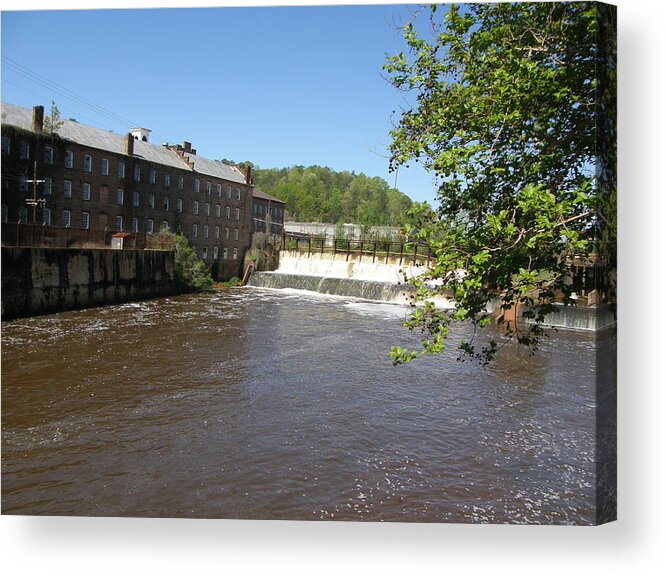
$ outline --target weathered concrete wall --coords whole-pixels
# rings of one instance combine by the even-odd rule
[[[2,247],[2,320],[73,309],[176,294],[172,252],[132,250],[34,248]]]

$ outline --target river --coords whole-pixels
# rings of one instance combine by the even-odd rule
[[[330,520],[592,524],[595,519],[595,334],[558,331],[535,356],[515,345],[504,347],[495,364],[487,368],[457,360],[454,351],[395,368],[387,356],[391,345],[413,345],[417,342],[401,325],[406,307],[291,291],[242,288],[4,322],[2,326],[2,513],[8,514]]]

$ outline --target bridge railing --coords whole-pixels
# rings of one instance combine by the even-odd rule
[[[429,266],[433,259],[433,255],[429,246],[412,242],[366,239],[353,239],[302,234],[298,233],[285,233],[282,238],[282,250],[294,251],[311,254],[315,253],[324,254],[344,255],[347,260],[351,257],[369,258],[373,263],[383,261],[387,263],[391,260],[396,261],[401,265],[410,262],[414,265],[424,265]]]

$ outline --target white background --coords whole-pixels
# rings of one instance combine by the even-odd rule
[[[546,527],[285,522],[76,518],[0,517],[0,565],[6,573],[196,573],[206,571],[233,573],[410,573],[429,572],[476,573],[666,573],[664,546],[665,435],[662,413],[666,408],[664,367],[663,268],[666,263],[664,234],[666,227],[664,206],[666,153],[664,111],[666,92],[664,2],[645,0],[618,0],[619,32],[619,184],[620,279],[619,340],[619,521],[602,527]],[[173,6],[184,6],[182,1],[60,3],[0,0],[1,9]],[[192,5],[221,5],[225,3],[199,0]]]

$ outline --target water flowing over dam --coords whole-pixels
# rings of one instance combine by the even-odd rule
[[[326,294],[403,304],[408,304],[416,289],[407,281],[424,272],[427,267],[419,262],[401,260],[394,257],[374,258],[370,255],[352,255],[344,253],[308,253],[296,251],[283,251],[280,256],[280,264],[278,270],[271,272],[254,272],[247,284],[254,287],[277,289],[298,289]],[[444,298],[439,298],[438,304],[444,307],[451,307],[451,303]]]
[[[370,253],[328,252],[286,250],[281,252],[279,268],[272,272],[256,272],[251,275],[248,285],[253,287],[275,289],[291,289],[405,305],[414,300],[415,288],[408,281],[427,270],[427,261],[409,257],[396,257],[392,255],[377,257]],[[559,329],[569,329],[595,332],[616,324],[615,315],[607,305],[591,306],[581,302],[578,306],[561,306],[558,313],[548,314],[543,326]],[[451,309],[455,306],[453,300],[440,295],[430,298],[440,309]],[[499,313],[499,300],[488,301],[487,312],[494,315]],[[521,317],[525,308],[521,308],[517,319],[529,323],[531,319]]]

